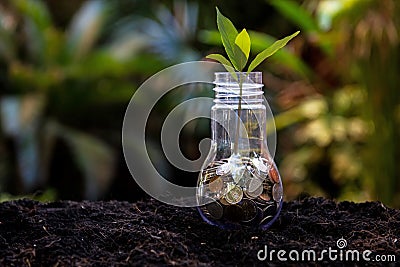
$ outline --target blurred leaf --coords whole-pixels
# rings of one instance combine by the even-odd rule
[[[41,202],[48,202],[57,200],[57,193],[54,189],[50,188],[48,189],[47,189],[43,192],[39,192],[34,194],[26,195],[12,195],[7,193],[1,192],[0,195],[0,202],[10,201],[22,199],[26,199],[24,198],[35,200]]]
[[[306,10],[294,0],[269,0],[268,2],[281,12],[281,14],[285,16],[285,18],[291,21],[296,25],[300,27],[305,33],[310,32],[318,32],[319,28],[317,23],[310,13]]]
[[[46,32],[52,27],[52,23],[50,15],[48,10],[46,6],[42,1],[32,0],[17,0],[13,2],[14,7],[19,11],[23,19],[23,23],[22,27],[24,35],[24,39],[30,60],[37,64],[42,64],[46,57],[45,56],[47,48]]]
[[[18,10],[24,15],[28,18],[32,20],[35,25],[37,25],[38,29],[42,31],[43,31],[52,25],[51,20],[51,18],[48,10],[44,2],[43,1],[33,0],[14,0],[13,3]]]
[[[28,65],[24,65],[16,61],[9,66],[9,73],[12,87],[15,93],[23,93],[35,91],[45,91],[53,85],[58,84],[64,77],[64,73],[58,68],[54,66],[51,70],[43,71]]]
[[[42,116],[45,101],[43,95],[35,94],[31,95],[27,94],[22,96],[11,96],[0,98],[1,116],[2,128],[7,135],[12,138],[15,144],[18,170],[20,175],[22,185],[25,191],[29,191],[38,185],[40,159],[39,152],[39,142],[38,138],[35,134],[39,126],[39,122]]]
[[[306,120],[315,119],[328,112],[327,104],[325,99],[321,98],[310,98],[302,102],[297,106],[283,112],[275,116],[275,124],[277,130],[281,130],[296,123],[298,123]]]
[[[101,31],[104,20],[105,20],[106,2],[99,0],[85,2],[73,19],[69,29],[66,40],[67,44],[67,50],[69,54],[74,60],[78,60],[87,55],[90,50],[98,39]]]
[[[83,172],[85,176],[85,198],[94,200],[99,198],[108,188],[112,179],[115,166],[116,156],[111,147],[99,139],[93,136],[68,128],[54,122],[53,126],[59,136],[63,137],[70,147],[75,157],[76,162]]]
[[[14,59],[16,51],[16,48],[14,44],[14,38],[13,33],[6,30],[3,26],[1,22],[0,23],[0,60],[3,59],[9,62]],[[3,20],[3,15],[0,9],[0,21]]]
[[[247,72],[250,72],[260,64],[267,58],[274,54],[276,52],[283,47],[292,39],[299,34],[299,30],[293,34],[277,41],[257,55],[253,61],[251,62]]]
[[[201,30],[198,35],[198,38],[200,42],[210,45],[222,45],[222,41],[219,32],[214,30]]]
[[[197,28],[186,28],[192,25],[197,25],[197,20],[198,4],[183,4],[179,1],[175,1],[173,13],[163,5],[159,5],[154,14],[155,18],[151,18],[139,16],[130,16],[122,20],[114,32],[116,39],[126,36],[131,36],[132,40],[135,39],[135,42],[142,42],[148,53],[153,53],[166,63],[180,63],[184,61],[199,60],[199,52],[192,46]]]
[[[104,49],[114,58],[122,62],[128,60],[141,52],[143,52],[144,48],[148,47],[150,41],[148,37],[142,34],[136,33],[127,33],[122,36],[120,35],[115,37]]]

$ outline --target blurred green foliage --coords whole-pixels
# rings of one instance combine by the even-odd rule
[[[398,89],[400,65],[399,50],[400,23],[396,16],[400,10],[400,2],[391,0],[377,1],[372,0],[314,1],[281,1],[273,0],[269,2],[285,17],[304,31],[304,43],[299,44],[298,54],[313,68],[315,75],[297,86],[296,90],[315,91],[295,103],[296,107],[288,109],[277,116],[277,125],[287,126],[296,120],[301,121],[288,131],[294,136],[292,151],[285,155],[281,165],[283,176],[289,181],[287,188],[294,195],[304,191],[305,186],[337,198],[355,200],[376,199],[395,206],[400,205],[398,194],[400,190],[399,176],[400,170],[397,163],[399,147],[399,121],[398,117],[399,97]],[[311,116],[302,116],[293,111],[304,105],[310,99],[318,99],[321,105],[310,108],[316,113]]]
[[[391,0],[257,0],[247,3],[217,1],[213,3],[201,1],[76,0],[72,1],[8,0],[0,2],[0,107],[1,114],[0,149],[0,191],[20,194],[54,186],[48,181],[68,179],[57,190],[57,196],[63,197],[62,191],[76,187],[68,187],[76,170],[82,177],[82,197],[94,199],[104,196],[124,167],[120,149],[120,133],[123,111],[134,91],[147,77],[170,65],[201,58],[213,52],[224,52],[215,25],[215,4],[241,28],[248,28],[252,43],[251,51],[258,53],[278,39],[296,30],[301,30],[301,35],[258,68],[263,71],[266,95],[275,113],[278,132],[278,150],[277,161],[284,181],[286,198],[293,199],[302,194],[318,195],[360,201],[377,199],[393,206],[400,206],[399,159],[400,106],[398,89],[399,79],[399,45],[400,21],[396,14],[400,14],[400,2]],[[160,155],[155,124],[161,121],[167,111],[183,99],[189,98],[197,92],[190,90],[185,93],[169,95],[154,112],[149,130],[152,151]],[[196,141],[208,126],[205,122],[185,137],[187,146],[196,146]],[[64,153],[59,144],[60,139],[70,153]],[[162,166],[163,157],[159,157],[157,165]],[[194,149],[182,147],[192,153],[196,157]],[[125,183],[132,182],[127,174]]]

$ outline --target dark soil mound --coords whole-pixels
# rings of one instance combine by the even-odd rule
[[[336,265],[369,265],[374,266],[378,263],[384,265],[400,264],[400,210],[390,209],[377,202],[372,202],[357,204],[349,202],[338,203],[320,198],[308,198],[304,200],[285,203],[279,219],[268,231],[254,230],[222,231],[203,222],[194,208],[179,208],[168,206],[153,200],[135,203],[121,202],[76,202],[62,201],[51,203],[41,203],[29,200],[0,203],[0,264],[6,266],[69,266],[162,265],[245,266],[258,265],[265,266],[272,261],[274,265],[287,265],[288,262],[279,261],[277,251],[282,250],[287,252],[279,256],[289,261],[296,258],[298,253],[300,262],[290,262],[294,265],[319,265],[325,263]],[[265,245],[268,255],[275,250],[271,258],[260,261],[257,256],[265,257]],[[359,251],[360,261],[350,255]],[[328,256],[330,247],[332,259],[336,255],[336,261],[332,261]],[[364,262],[363,254],[371,262]],[[396,263],[387,263],[394,260],[391,255],[395,256]],[[311,250],[317,252],[314,260]],[[305,260],[301,261],[303,255]]]

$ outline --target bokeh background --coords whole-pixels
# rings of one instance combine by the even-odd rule
[[[173,64],[203,59],[207,54],[224,51],[216,27],[215,5],[233,21],[238,29],[245,28],[250,31],[253,56],[275,40],[299,30],[301,34],[286,47],[257,68],[263,72],[266,96],[274,112],[278,134],[277,163],[283,179],[286,200],[312,195],[355,201],[378,200],[392,207],[400,207],[400,101],[400,0],[312,0],[194,1],[94,0],[0,0],[0,201],[27,196],[42,200],[69,199],[114,199],[134,201],[144,196],[130,175],[124,161],[121,145],[122,120],[129,100],[143,81],[160,70]],[[166,160],[160,146],[160,131],[165,114],[182,101],[200,94],[213,96],[211,89],[195,90],[190,89],[169,94],[156,105],[148,125],[148,147],[154,163],[161,172],[182,184],[195,184],[198,175],[175,170]],[[198,141],[209,135],[209,121],[200,118],[185,126],[180,137],[184,155],[194,159],[199,156]]]

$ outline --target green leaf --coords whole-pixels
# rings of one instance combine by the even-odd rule
[[[251,43],[249,35],[246,30],[247,29],[243,29],[237,36],[235,40],[235,44],[239,47],[246,57],[248,60],[250,51]]]
[[[284,0],[286,1],[278,0],[271,0],[269,3],[279,10],[281,14],[294,23],[294,24],[299,26],[303,31],[308,32],[318,32],[319,30],[318,24],[311,14],[302,6],[295,1],[291,0]]]
[[[238,33],[235,27],[231,21],[220,13],[219,9],[216,6],[217,16],[217,23],[218,29],[221,35],[221,39],[226,52],[230,60],[235,68],[237,68],[235,53],[235,40]]]
[[[292,39],[300,33],[300,31],[298,31],[293,34],[277,41],[256,56],[254,60],[251,62],[247,72],[250,72],[260,64],[267,58],[274,54],[276,52],[283,47]]]
[[[227,71],[229,71],[236,81],[237,79],[238,81],[237,75],[231,63],[223,56],[219,54],[211,54],[205,57],[211,59],[212,59],[217,61],[223,65]]]
[[[234,49],[236,64],[236,68],[238,71],[242,71],[245,67],[248,59],[247,58],[245,54],[244,54],[239,46],[235,44]]]
[[[311,79],[315,74],[310,68],[302,59],[295,55],[291,52],[284,49],[281,49],[275,53],[273,59],[271,57],[271,61],[278,63],[280,65],[284,66],[293,72],[299,75],[304,78]],[[251,40],[251,50],[255,54],[259,53],[271,45],[276,41],[276,38],[264,33],[249,31],[249,33]]]

